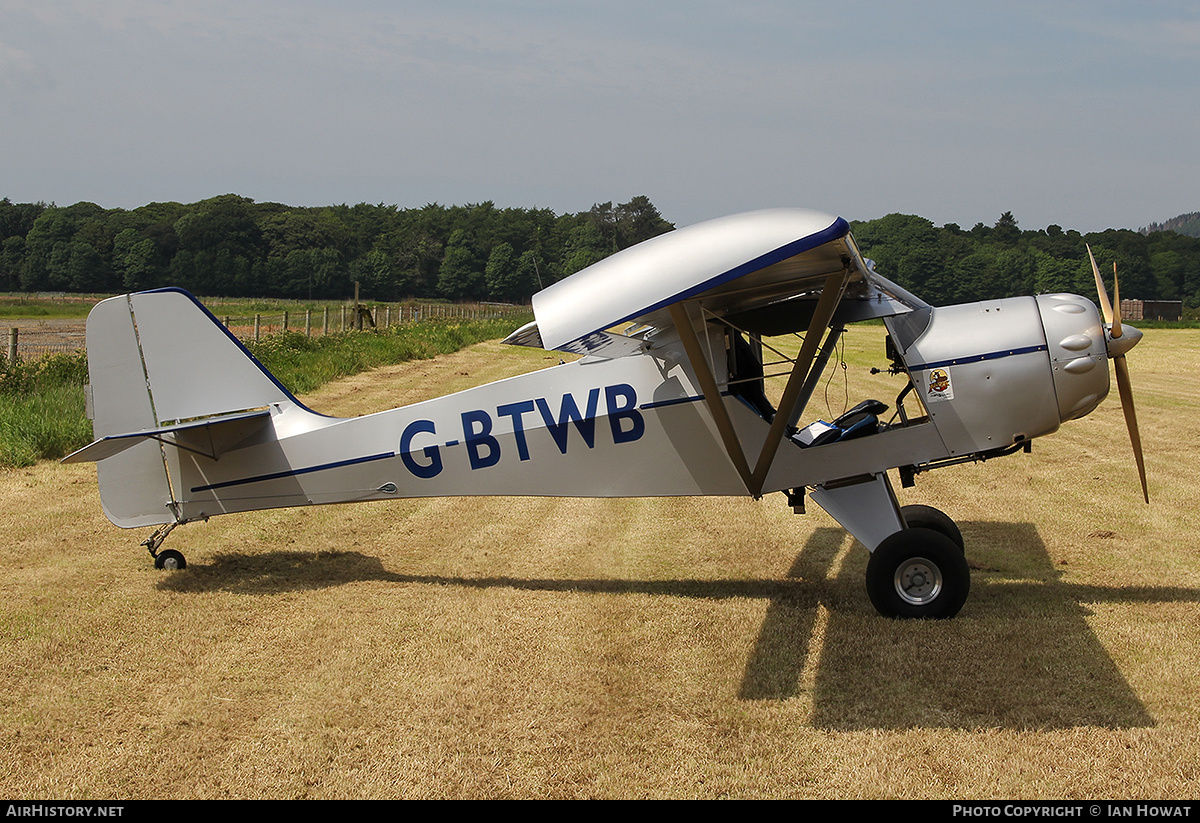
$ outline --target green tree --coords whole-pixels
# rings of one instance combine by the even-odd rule
[[[46,289],[71,290],[73,282],[103,288],[108,281],[107,258],[111,244],[107,230],[107,217],[103,209],[92,203],[82,202],[65,208],[51,207],[44,210],[33,223],[25,239],[25,259],[21,274],[21,286],[26,291]]]
[[[613,215],[616,225],[616,231],[619,248],[624,249],[674,229],[674,225],[664,219],[659,211],[645,195],[638,195],[626,203],[618,205]]]
[[[484,266],[477,246],[464,230],[456,230],[450,237],[446,245],[438,276],[438,291],[443,297],[453,300],[477,299],[486,293],[487,285],[483,270]]]
[[[236,195],[222,195],[199,203],[174,223],[174,230],[179,240],[179,254],[186,254],[188,258],[182,269],[190,274],[188,287],[202,295],[245,295],[255,291],[251,275],[255,261],[264,258],[261,232],[251,208],[253,201]],[[170,270],[173,278],[178,270],[173,265]]]
[[[76,238],[67,246],[68,254],[64,278],[67,290],[85,293],[98,293],[110,291],[111,280],[110,276],[111,272],[107,259],[90,243],[83,239]]]
[[[13,235],[4,239],[0,248],[0,287],[7,291],[11,291],[19,289],[21,285],[21,273],[25,256],[25,237],[18,235]]]
[[[605,238],[601,229],[594,221],[589,220],[577,226],[571,231],[563,251],[562,273],[565,277],[583,269],[609,256],[613,251],[609,240]]]
[[[42,203],[30,204],[13,203],[8,197],[0,199],[0,242],[12,237],[19,237],[24,238],[32,228],[36,220],[46,209],[46,205]]]
[[[511,244],[503,241],[493,246],[485,266],[485,275],[488,298],[494,300],[506,301],[513,298],[518,290],[516,283],[517,266],[518,258]]]
[[[130,291],[135,291],[153,288],[159,285],[164,271],[159,263],[156,245],[152,238],[144,237],[135,229],[129,228],[122,231],[114,238],[112,258],[114,273],[120,280],[123,288]]]
[[[1021,238],[1021,233],[1016,219],[1010,211],[1006,211],[1001,216],[993,228],[991,235],[991,239],[1002,244],[1008,245],[1012,245],[1018,242]]]

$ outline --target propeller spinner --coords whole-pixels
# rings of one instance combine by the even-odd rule
[[[1116,310],[1110,302],[1090,245],[1087,248],[1095,278],[1101,311],[1108,328],[1106,344],[1109,357],[1113,361],[1121,403],[1128,429],[1145,501],[1149,503],[1147,482],[1141,440],[1136,417],[1131,385],[1125,354],[1141,340],[1142,333],[1135,328],[1123,325],[1121,321],[1121,306],[1115,261],[1113,265],[1114,279],[1114,300]]]

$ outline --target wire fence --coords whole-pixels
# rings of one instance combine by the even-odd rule
[[[526,307],[503,304],[432,304],[405,303],[362,306],[347,305],[320,309],[236,317],[217,315],[228,330],[242,341],[256,341],[266,336],[286,331],[314,336],[357,330],[383,330],[391,326],[431,319],[458,319],[471,320],[495,318],[527,311]]]
[[[245,342],[257,341],[267,336],[285,331],[314,336],[357,330],[383,330],[392,326],[435,318],[472,320],[496,318],[529,311],[527,306],[494,303],[454,304],[405,302],[396,304],[346,305],[270,313],[228,315],[220,313],[220,304],[208,305],[209,309],[233,335]],[[29,361],[55,354],[66,354],[86,350],[85,318],[56,319],[9,320],[0,356],[10,361]]]

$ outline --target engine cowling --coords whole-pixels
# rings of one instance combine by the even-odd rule
[[[927,321],[919,328],[899,329],[898,348],[921,399],[951,455],[986,452],[1052,433],[1065,421],[1085,416],[1101,402],[1109,391],[1105,329],[1094,303],[1076,295],[1057,294],[1014,298],[929,309]],[[904,345],[905,331],[911,339]]]

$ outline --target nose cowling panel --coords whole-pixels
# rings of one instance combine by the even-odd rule
[[[1036,298],[1046,338],[1060,418],[1063,422],[1082,417],[1093,411],[1107,395],[1110,387],[1108,368],[1106,330],[1096,306],[1084,297],[1068,294],[1041,295]]]

